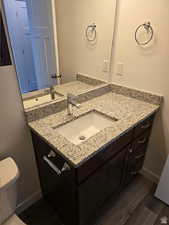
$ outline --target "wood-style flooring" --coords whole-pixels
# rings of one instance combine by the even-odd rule
[[[139,175],[131,184],[127,186],[123,192],[115,199],[111,199],[107,202],[105,204],[102,208],[101,213],[95,216],[94,220],[91,223],[91,225],[154,225],[169,224],[169,219],[167,223],[161,223],[161,217],[169,217],[169,206],[166,205],[159,200],[154,197],[155,185],[143,177],[144,176]],[[19,215],[22,220],[28,225],[62,225],[62,224],[58,217],[55,211],[42,199]]]

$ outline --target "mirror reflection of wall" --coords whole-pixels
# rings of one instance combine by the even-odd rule
[[[114,27],[116,0],[105,0],[104,2],[100,0],[77,0],[73,1],[57,0],[52,0],[48,1],[44,0],[3,0],[3,4],[6,17],[8,30],[10,39],[20,87],[23,94],[29,92],[34,93],[38,90],[47,88],[53,86],[71,82],[77,79],[77,74],[87,75],[94,78],[108,81],[111,57],[112,43]]]
[[[64,82],[70,81],[74,77],[76,73],[86,74],[93,77],[102,79],[106,81],[109,79],[109,71],[110,61],[112,46],[112,41],[114,28],[115,12],[116,0],[76,0],[72,1],[62,0],[56,0],[56,13],[58,36],[59,57],[60,65],[60,70],[63,75]],[[93,41],[89,41],[86,36],[86,28],[93,23],[97,24],[96,25],[96,39]],[[91,39],[94,37],[90,37]]]

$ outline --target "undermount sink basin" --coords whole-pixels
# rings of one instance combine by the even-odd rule
[[[45,94],[47,95],[44,95],[36,97],[31,98],[23,101],[24,107],[24,108],[28,108],[36,106],[42,104],[46,103],[51,101],[51,97],[50,94]],[[58,97],[63,97],[63,95],[61,94],[56,92],[55,95],[55,99],[60,98]]]
[[[77,145],[85,141],[89,138],[102,130],[107,127],[111,126],[114,121],[118,121],[117,120],[116,118],[112,118],[101,113],[97,111],[90,111],[90,112],[86,114],[81,116],[74,120],[58,127],[53,127],[53,129],[66,138],[71,142],[76,145]]]

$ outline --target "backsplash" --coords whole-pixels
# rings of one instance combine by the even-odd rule
[[[160,105],[163,99],[163,96],[152,93],[145,91],[132,88],[127,87],[112,83],[111,86],[111,88],[114,93],[121,94],[128,97],[136,98],[138,100],[144,101],[152,104],[159,105]]]
[[[61,111],[66,108],[67,104],[67,101],[65,96],[62,100],[57,100],[32,108],[26,110],[25,112],[28,122],[30,122],[50,115]],[[91,99],[102,95],[107,93],[111,91],[111,88],[109,84],[104,84],[98,87],[91,88],[87,91],[85,91],[78,95],[78,102],[83,103],[81,102],[87,101]]]
[[[147,92],[122,86],[116,84],[110,83],[112,84],[103,84],[85,91],[77,95],[78,97],[78,102],[81,103],[105,94],[112,91],[114,93],[119,94],[139,100],[153,104],[158,105],[160,105],[162,101],[163,97],[162,96]],[[65,109],[67,105],[67,101],[65,96],[62,100],[57,100],[26,110],[25,112],[28,122],[29,122],[40,119],[47,116],[54,114],[61,111]]]
[[[100,85],[105,83],[107,83],[103,81],[89,76],[85,74],[81,74],[79,72],[76,76],[76,80],[83,82],[87,84],[95,86]]]

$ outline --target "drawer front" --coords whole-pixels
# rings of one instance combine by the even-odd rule
[[[141,170],[144,163],[144,156],[146,155],[143,155],[142,158],[140,158],[137,160],[130,161],[126,167],[124,175],[123,182],[122,181],[123,186],[124,186],[131,182],[140,171]]]
[[[146,144],[141,147],[135,150],[133,156],[133,161],[135,161],[136,159],[136,161],[140,159],[140,160],[145,157],[146,152],[147,148],[147,144]]]
[[[152,126],[155,115],[154,113],[153,115],[152,115],[137,125],[134,130],[134,137],[138,137],[141,133],[145,132],[146,130],[151,128]]]
[[[136,139],[135,140],[135,141],[128,146],[128,149],[126,157],[126,163],[128,163],[133,162],[133,161],[143,157],[145,155],[146,151],[149,138],[150,134],[151,131],[149,130],[143,134]]]
[[[151,131],[151,129],[147,129],[146,132],[145,132],[135,139],[135,140],[133,144],[133,152],[134,152],[139,148],[143,147],[144,146],[148,144],[146,143],[148,143]]]
[[[119,153],[108,162],[102,167],[99,169],[83,183],[79,186],[79,191],[78,189],[79,197],[79,218],[81,219],[80,224],[84,224],[84,223],[88,224],[86,220],[92,216],[92,214],[96,212],[96,211],[110,195],[118,189],[120,188],[123,171],[124,163],[125,151],[122,151]]]
[[[139,172],[142,168],[144,161],[148,142],[142,143],[138,145],[138,140],[144,140],[141,138],[145,137],[145,138],[149,137],[149,131],[139,137],[139,138],[136,139],[134,143],[129,145],[127,151],[125,159],[125,162],[123,180],[122,182],[123,186],[124,186],[131,182],[134,178]]]
[[[38,160],[42,161],[45,166],[46,167],[54,174],[58,176],[58,177],[66,175],[72,176],[74,175],[74,171],[73,168],[63,157],[58,154],[46,143],[38,136],[36,134],[32,133],[33,145],[34,145],[35,153],[37,160]]]
[[[100,167],[107,161],[115,155],[130,142],[131,142],[133,135],[133,130],[131,130],[129,131],[115,141],[103,149],[90,159],[79,167],[77,169],[77,183],[81,183],[82,182],[91,174],[97,169]]]

